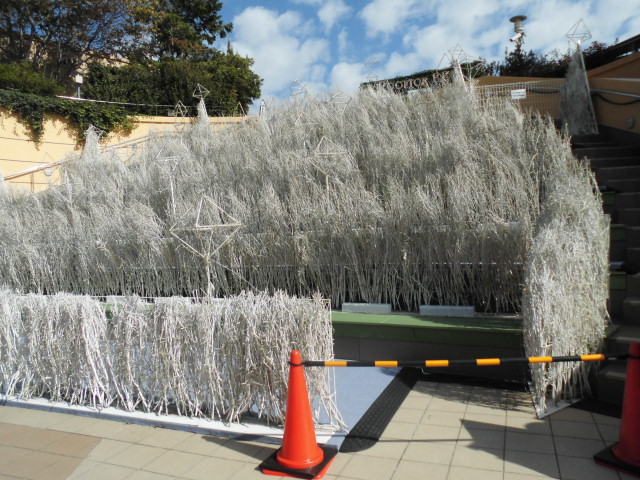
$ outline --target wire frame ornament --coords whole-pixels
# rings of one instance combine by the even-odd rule
[[[579,50],[586,41],[592,38],[591,32],[590,31],[585,23],[582,18],[565,34],[567,39],[576,45]]]
[[[208,195],[202,195],[196,208],[196,218],[193,225],[182,227],[173,227],[169,229],[170,235],[179,242],[182,247],[202,259],[207,282],[206,296],[211,297],[214,289],[211,280],[211,259],[218,251],[232,239],[242,226],[240,222],[214,202]],[[219,242],[217,232],[221,232],[226,237],[223,241]]]
[[[178,131],[178,132],[182,132],[184,128],[185,124],[185,119],[188,115],[188,110],[186,106],[179,100],[175,106],[173,110],[174,122],[174,129]]]
[[[290,97],[304,96],[308,95],[307,84],[300,81],[300,80],[297,79],[290,83]]]
[[[100,155],[100,139],[104,136],[106,132],[92,125],[85,131],[85,144],[80,158],[83,160],[97,160]]]
[[[378,70],[377,70],[381,63],[380,57],[375,56],[367,60],[364,64],[364,69],[366,72],[365,76],[368,82],[378,81],[379,77]]]
[[[207,97],[210,93],[210,91],[200,84],[197,84],[196,88],[193,93],[193,97],[197,99],[202,100]]]
[[[474,78],[481,72],[484,64],[484,60],[469,55],[458,42],[454,47],[450,48],[443,56],[443,60],[446,57],[454,71],[454,79],[459,78],[466,82],[470,82]]]

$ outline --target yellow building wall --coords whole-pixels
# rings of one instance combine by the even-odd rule
[[[76,142],[75,133],[63,117],[53,115],[45,120],[42,139],[37,144],[33,139],[28,128],[19,121],[19,117],[0,107],[0,176],[9,177],[5,182],[12,187],[37,191],[48,188],[48,185],[60,182],[59,170],[55,164],[46,169],[14,178],[10,178],[20,172],[46,164],[60,162],[81,152],[82,145]],[[106,147],[117,145],[123,143],[134,143],[153,132],[176,132],[180,127],[191,123],[194,119],[178,117],[145,117],[136,118],[136,127],[127,135],[121,134],[111,134],[101,144]],[[214,130],[238,124],[250,117],[211,117],[210,121]]]

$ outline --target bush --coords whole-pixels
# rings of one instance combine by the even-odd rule
[[[0,64],[0,89],[12,89],[27,93],[31,93],[43,95],[57,95],[63,93],[63,88],[55,81],[44,77],[41,73],[35,72],[29,63],[25,62],[10,63]]]

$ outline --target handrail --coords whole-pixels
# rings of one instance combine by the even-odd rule
[[[7,175],[3,177],[4,181],[11,180],[40,171],[44,170],[50,167],[60,166],[65,160],[59,160],[61,161],[56,161],[45,164],[38,165],[12,174]]]
[[[597,89],[590,89],[591,94],[592,93],[601,93],[617,95],[640,99],[640,95],[630,93],[614,91],[609,90]]]

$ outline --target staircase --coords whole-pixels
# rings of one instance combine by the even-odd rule
[[[603,211],[611,216],[610,275],[610,287],[609,310],[615,330],[606,340],[605,351],[613,353],[627,353],[631,342],[640,342],[640,145],[620,145],[608,139],[603,135],[586,135],[572,137],[573,151],[578,158],[587,158],[594,172],[603,196]],[[597,375],[597,398],[607,403],[622,404],[626,367],[624,362],[614,362],[602,366]]]

